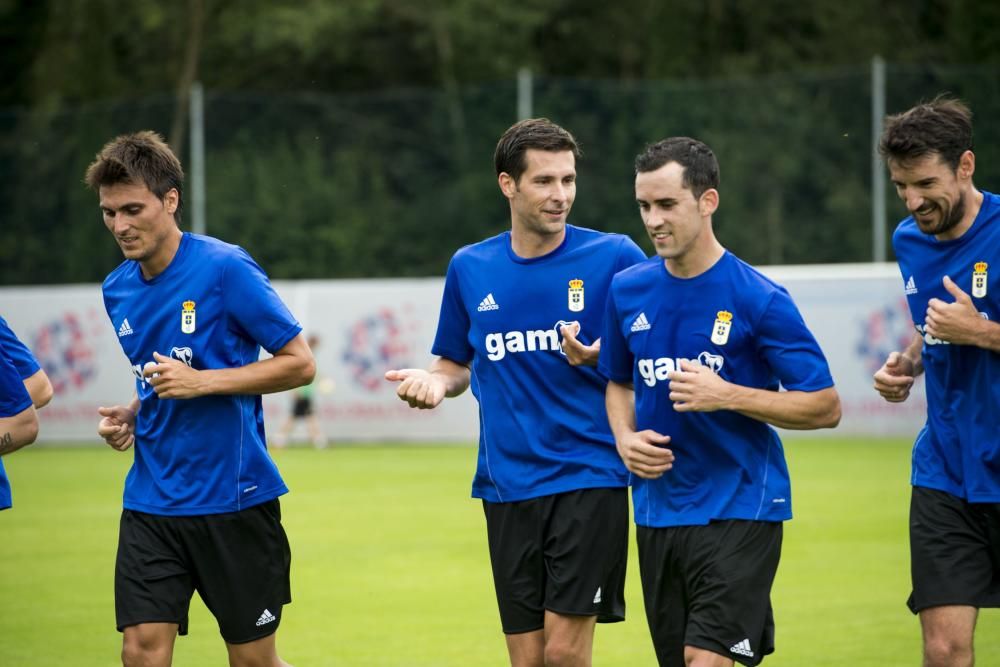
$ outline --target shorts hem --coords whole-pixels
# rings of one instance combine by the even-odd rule
[[[747,656],[737,654],[725,649],[720,650],[720,645],[707,646],[691,642],[685,641],[683,645],[703,650],[708,651],[732,660],[736,663],[750,667],[754,667],[762,662],[764,656],[774,652],[772,651],[763,655]]]
[[[940,601],[924,602],[919,605],[907,602],[907,606],[915,616],[920,612],[930,608],[946,606],[961,606],[972,607],[977,609],[986,608],[995,608],[1000,605],[985,605],[974,602],[966,601],[956,601],[952,599],[945,601]]]
[[[524,634],[537,631],[544,629],[544,622],[543,624],[531,626],[526,629],[508,630],[505,628],[502,629],[504,635],[511,635]]]
[[[116,623],[116,630],[122,634],[125,628],[143,624],[160,623],[170,623],[178,625],[178,636],[184,636],[188,634],[188,628],[185,626],[183,621],[172,619],[153,619],[129,620],[122,623]]]
[[[279,628],[279,623],[272,624],[274,625],[268,624],[268,630],[247,638],[235,639],[237,640],[226,638],[223,634],[223,638],[226,643],[236,645],[245,644],[265,638],[276,633]]]
[[[557,614],[567,616],[592,617],[596,617],[598,623],[613,623],[625,621],[625,614],[620,614],[596,612],[592,611],[584,612],[572,611],[556,609],[551,607],[546,607],[545,610]]]

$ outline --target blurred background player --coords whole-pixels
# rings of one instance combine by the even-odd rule
[[[17,338],[4,319],[0,316],[0,456],[4,456],[34,442],[38,434],[39,427],[36,409],[45,406],[52,398],[52,388],[47,376],[39,366],[30,350]],[[0,510],[12,507],[12,496],[10,484],[0,458]]]
[[[921,618],[925,667],[967,667],[974,663],[974,635],[979,607],[1000,607],[1000,322],[1000,196],[978,190],[972,182],[976,164],[973,148],[972,113],[958,100],[941,97],[887,119],[880,146],[897,192],[910,214],[897,228],[892,239],[916,333],[906,350],[892,352],[874,378],[875,389],[889,402],[905,402],[917,375],[925,374],[927,418],[915,441],[912,458],[910,534],[912,592],[907,606]]]
[[[299,324],[275,293],[265,273],[243,249],[206,236],[182,233],[178,225],[182,201],[183,170],[172,150],[152,131],[119,136],[104,146],[86,172],[85,183],[98,193],[104,221],[126,258],[103,282],[104,303],[120,344],[130,363],[136,395],[128,404],[101,408],[98,432],[112,448],[122,451],[135,444],[134,461],[126,479],[115,574],[116,623],[123,635],[122,662],[127,666],[170,665],[177,634],[187,634],[189,601],[196,589],[217,620],[232,667],[282,666],[274,641],[284,605],[291,602],[289,572],[291,555],[277,498],[288,491],[266,449],[261,394],[292,389],[313,380],[316,366]],[[259,361],[261,346],[274,356]]]
[[[840,402],[825,358],[786,290],[726,250],[713,235],[713,216],[719,205],[719,167],[714,153],[702,141],[677,136],[649,146],[636,160],[635,195],[643,222],[658,255],[615,276],[609,294],[599,368],[611,379],[607,386],[607,413],[624,463],[635,475],[633,497],[641,575],[647,618],[659,664],[664,667],[725,667],[737,662],[753,666],[774,650],[774,625],[769,595],[780,557],[783,522],[791,518],[790,480],[781,442],[771,425],[791,429],[833,428],[840,420]]]
[[[577,143],[569,132],[545,119],[530,119],[515,124],[500,138],[494,155],[498,184],[510,207],[511,230],[458,251],[449,264],[430,370],[410,369],[388,371],[387,380],[401,382],[396,393],[414,408],[434,408],[445,398],[461,394],[470,384],[480,405],[481,419],[478,465],[471,494],[483,501],[496,594],[511,664],[517,667],[552,665],[590,665],[595,622],[624,621],[624,584],[628,536],[627,472],[617,456],[603,407],[604,377],[596,371],[601,321],[607,289],[613,274],[646,258],[630,238],[567,225],[566,221],[576,196]]]
[[[274,445],[278,448],[284,448],[288,444],[296,423],[300,420],[304,420],[310,440],[315,448],[321,449],[326,447],[327,441],[318,417],[315,413],[314,397],[317,389],[324,394],[333,391],[333,381],[326,378],[317,378],[312,382],[297,388],[292,392],[293,399],[290,412],[281,426],[275,438]],[[318,335],[312,334],[306,338],[310,348],[315,353],[320,341]]]

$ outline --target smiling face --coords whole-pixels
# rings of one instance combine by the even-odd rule
[[[684,169],[678,162],[672,161],[653,171],[636,173],[635,195],[643,222],[657,254],[664,259],[684,263],[690,256],[709,244],[714,244],[714,236],[711,232],[711,216],[718,204],[718,192],[713,188],[706,190],[699,198],[695,198],[693,191],[684,185]]]
[[[501,189],[510,202],[513,227],[516,231],[542,240],[561,236],[564,232],[567,219],[575,198],[576,190],[575,156],[572,151],[551,151],[528,149],[524,155],[525,170],[516,181],[505,171],[498,176]]]
[[[971,177],[974,170],[974,154],[967,150],[961,157],[957,168],[953,169],[939,154],[935,153],[907,160],[889,159],[888,164],[891,179],[899,196],[923,233],[935,236],[942,240],[959,237],[971,223],[968,214],[967,202],[972,189]]]
[[[104,223],[119,245],[125,258],[139,262],[145,276],[150,277],[162,272],[171,261],[179,246],[181,234],[174,217],[179,200],[177,190],[171,189],[160,199],[144,185],[124,183],[99,186],[99,194]]]

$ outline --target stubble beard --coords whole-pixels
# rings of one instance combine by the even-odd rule
[[[959,197],[958,201],[946,212],[939,206],[936,208],[943,213],[940,222],[935,226],[928,228],[918,224],[924,233],[937,236],[946,233],[958,225],[964,217],[966,208],[964,198]]]

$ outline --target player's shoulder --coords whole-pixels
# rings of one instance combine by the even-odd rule
[[[624,246],[631,246],[636,245],[629,235],[613,232],[608,232],[567,224],[567,232],[570,237],[569,242],[576,247],[604,247],[615,250],[619,250]]]
[[[788,292],[784,286],[757,268],[728,251],[726,253],[720,261],[725,263],[720,267],[724,271],[732,291],[740,295],[740,301],[750,306],[756,304],[760,307],[765,307],[777,293],[787,298]]]
[[[663,270],[663,259],[656,255],[632,265],[616,273],[612,279],[612,286],[628,286],[638,284],[645,284],[658,279],[661,275]]]
[[[185,236],[189,245],[188,254],[200,259],[219,260],[248,257],[247,251],[240,246],[232,244],[217,238],[188,232]]]
[[[125,283],[129,283],[137,279],[139,268],[138,262],[126,259],[107,275],[102,284],[102,291],[105,293],[118,287]]]
[[[896,243],[910,241],[924,241],[926,235],[921,232],[912,215],[899,222],[893,233],[893,242]]]
[[[451,262],[460,263],[469,261],[476,262],[488,261],[500,257],[506,257],[509,240],[510,232],[506,231],[494,236],[461,247],[454,253]]]

